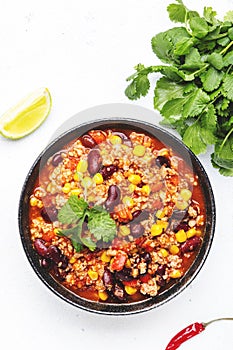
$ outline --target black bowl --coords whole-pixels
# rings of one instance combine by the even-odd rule
[[[67,302],[79,308],[93,312],[102,314],[121,315],[139,313],[159,306],[170,300],[186,288],[195,277],[205,262],[211,246],[214,234],[215,224],[215,205],[214,198],[210,182],[204,169],[197,157],[178,139],[168,132],[149,123],[137,120],[125,118],[110,119],[98,120],[79,125],[64,133],[49,144],[47,148],[41,153],[32,166],[23,185],[19,206],[19,227],[22,243],[27,257],[30,263],[37,275],[48,288],[55,294]],[[130,303],[102,303],[88,300],[78,296],[60,284],[44,269],[40,265],[38,255],[34,249],[30,238],[29,223],[29,197],[40,170],[46,160],[69,142],[85,133],[89,130],[96,128],[106,127],[111,128],[118,128],[122,129],[127,128],[133,129],[136,131],[149,133],[160,140],[189,162],[194,171],[198,176],[204,195],[207,222],[206,223],[203,242],[194,261],[186,273],[174,284],[156,296],[148,298],[142,301]]]

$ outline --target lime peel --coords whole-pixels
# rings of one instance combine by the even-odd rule
[[[25,97],[17,104],[4,113],[0,119],[0,134],[5,137],[11,139],[15,140],[26,136],[36,130],[45,120],[48,116],[50,112],[52,103],[50,91],[46,88],[39,88]]]

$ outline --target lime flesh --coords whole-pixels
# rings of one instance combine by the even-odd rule
[[[45,120],[49,114],[51,107],[51,96],[49,90],[46,88],[40,88],[27,96],[23,99],[16,105],[3,114],[3,115],[0,119],[0,132],[4,137],[12,139],[18,139],[23,137],[31,133],[39,127]]]

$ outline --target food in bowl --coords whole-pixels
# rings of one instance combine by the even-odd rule
[[[183,157],[170,144],[166,144],[152,133],[142,128],[135,128],[133,123],[129,124],[112,123],[111,127],[103,123],[97,127],[88,129],[82,134],[63,145],[61,149],[50,155],[42,165],[29,195],[29,222],[30,238],[42,269],[71,292],[84,299],[101,303],[128,304],[142,301],[152,297],[156,298],[181,280],[188,272],[205,241],[206,230],[208,222],[204,189],[189,157]]]

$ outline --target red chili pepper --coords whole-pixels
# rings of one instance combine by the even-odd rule
[[[217,321],[226,320],[233,320],[233,318],[218,318],[220,319],[215,319],[210,321],[206,323],[202,323],[196,322],[188,326],[175,335],[170,341],[167,346],[165,350],[174,350],[176,349],[183,343],[187,340],[195,336],[204,331],[207,326],[212,323]]]
[[[182,343],[200,333],[205,330],[205,326],[201,323],[196,322],[188,326],[175,335],[168,344],[166,348],[166,350],[174,350],[178,348]]]

